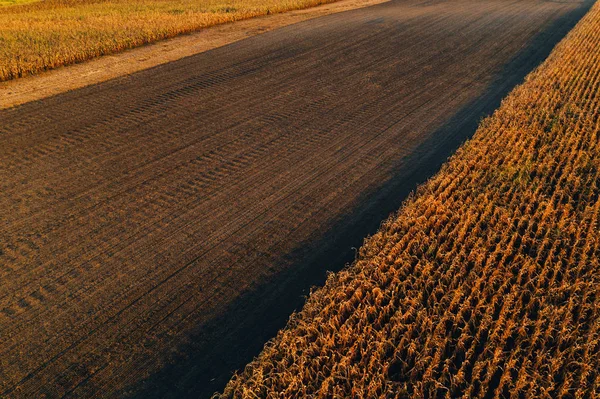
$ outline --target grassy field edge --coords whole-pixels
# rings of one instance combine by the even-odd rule
[[[188,0],[141,0],[134,3],[120,0],[92,1],[64,0],[49,0],[47,1],[0,6],[0,81],[6,81],[81,62],[105,55],[109,55],[174,37],[199,31],[209,27],[274,14],[306,9],[339,1],[335,0],[291,0],[287,1],[267,0],[204,0],[195,2]]]

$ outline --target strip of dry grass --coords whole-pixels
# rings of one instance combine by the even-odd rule
[[[332,2],[337,0],[127,0],[44,0],[46,1],[0,7],[0,81],[7,80],[112,53],[215,25],[258,16],[304,8]],[[0,5],[19,2],[24,0],[0,0]]]
[[[5,6],[15,5],[26,4],[31,3],[37,1],[41,1],[39,0],[0,0],[0,7]]]
[[[600,397],[600,3],[596,5],[554,51],[548,60],[505,100],[497,112],[483,122],[475,136],[364,245],[354,266],[329,278],[326,286],[312,295],[302,312],[292,317],[287,328],[266,345],[261,355],[227,385],[222,398],[273,398],[278,397],[357,398],[593,398]]]

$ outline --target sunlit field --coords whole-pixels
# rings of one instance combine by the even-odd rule
[[[122,0],[99,1],[91,0],[53,0],[32,2],[28,0],[0,0],[0,51],[0,81],[14,78],[116,52],[215,25],[258,16],[308,7],[331,2],[336,0],[140,0],[136,1]]]
[[[515,89],[493,116],[485,120],[473,138],[362,247],[358,261],[351,268],[330,277],[326,287],[313,294],[302,312],[292,317],[287,328],[266,346],[262,354],[230,382],[221,398],[308,396],[317,398],[342,397],[381,398],[496,398],[516,397],[597,398],[600,394],[600,155],[599,93],[600,51],[600,5],[596,5],[537,71],[533,72],[522,86]]]

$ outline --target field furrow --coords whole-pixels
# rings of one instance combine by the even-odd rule
[[[319,18],[125,77],[0,112],[0,397],[73,397],[116,396],[139,392],[144,397],[165,395],[205,397],[224,386],[233,371],[248,361],[300,303],[311,285],[322,282],[329,262],[341,266],[352,257],[351,247],[372,232],[414,185],[430,176],[461,142],[473,133],[480,118],[498,106],[500,99],[536,66],[589,8],[590,2],[471,0],[427,1],[402,0]],[[458,262],[454,267],[471,280],[467,286],[452,272],[438,274],[463,289],[462,296],[483,306],[493,299],[474,296],[482,283],[473,276],[483,263],[464,268]],[[449,215],[444,235],[467,237],[469,229],[486,229],[476,218],[465,228],[462,215]],[[549,207],[506,186],[505,208],[517,201],[536,210]],[[456,261],[468,258],[479,244],[475,235],[465,242],[455,242]],[[470,197],[453,198],[459,180],[444,190],[449,201],[429,211],[441,212]],[[537,245],[545,215],[537,221],[537,227],[524,225],[529,246]],[[540,255],[549,263],[558,252],[576,259],[578,252],[550,246]],[[574,303],[569,315],[595,332],[588,315]],[[483,380],[496,384],[495,363],[484,364],[477,371]],[[486,209],[486,219],[503,220],[511,216],[501,210]],[[525,239],[515,234],[497,245],[518,247]],[[517,147],[523,143],[508,135],[500,145]],[[595,93],[575,79],[572,90],[586,90],[590,99]],[[561,170],[576,170],[583,159],[560,165]],[[551,183],[556,186],[568,184],[559,170]],[[503,288],[508,296],[523,296],[510,285]],[[588,175],[569,190],[591,184]],[[581,249],[597,245],[579,236]],[[510,337],[490,335],[490,339],[508,344]],[[492,322],[486,318],[473,316],[476,326]],[[590,288],[582,286],[578,292],[592,300]],[[411,280],[424,274],[413,264]],[[400,299],[386,298],[391,310]],[[576,112],[586,112],[587,103],[582,102]],[[548,197],[557,207],[564,199]],[[536,122],[548,125],[551,115]],[[427,290],[442,290],[434,282]],[[487,179],[497,178],[490,169]]]
[[[493,116],[483,120],[476,134],[366,242],[353,266],[329,277],[325,287],[314,292],[302,311],[292,316],[287,327],[265,346],[263,352],[229,383],[220,398],[268,397],[471,398],[600,398],[600,142],[600,7],[597,3],[543,64],[505,99]]]

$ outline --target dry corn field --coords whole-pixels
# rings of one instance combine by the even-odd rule
[[[15,0],[0,0],[0,82],[69,64],[83,61],[99,56],[109,54],[215,25],[258,16],[298,9],[329,3],[336,0],[121,0],[45,0],[41,1]]]
[[[312,19],[134,74],[0,111],[0,398],[208,398],[225,387],[234,372],[246,365],[285,324],[293,310],[301,307],[311,285],[325,283],[327,265],[341,269],[367,234],[372,234],[418,183],[426,180],[518,83],[542,62],[591,7],[591,2],[553,2],[541,0],[396,0]],[[557,174],[554,188],[541,183],[529,190],[549,173],[571,173],[570,164],[534,172],[536,152],[518,153],[521,138],[493,128],[486,131],[410,204],[401,216],[363,250],[363,260],[314,297],[292,327],[237,384],[254,384],[258,396],[289,387],[288,395],[338,389],[338,397],[351,396],[350,382],[366,398],[373,397],[368,389],[417,388],[421,368],[433,363],[439,339],[465,344],[465,381],[487,370],[480,347],[473,348],[470,330],[488,322],[512,335],[499,321],[519,298],[497,305],[502,313],[484,319],[487,297],[469,298],[484,283],[507,290],[538,283],[534,258],[512,284],[502,285],[504,276],[522,269],[501,268],[493,253],[488,269],[481,261],[491,246],[504,250],[519,245],[504,222],[521,232],[520,220],[507,219],[516,200],[528,212],[528,200],[539,199],[540,218],[525,237],[550,235],[530,244],[532,254],[544,250],[538,262],[552,265],[596,244],[569,244],[570,232],[552,217],[575,223],[581,236],[594,210],[567,209],[559,197],[566,182]],[[427,339],[427,327],[451,328],[450,322],[434,319],[448,303],[464,307],[465,336],[442,333],[418,345],[417,337]],[[582,130],[559,131],[562,122],[553,113],[543,117],[548,137],[583,141]],[[532,324],[521,333],[528,334],[540,322],[543,334],[551,334],[539,296],[530,295]],[[562,76],[576,76],[575,85],[590,80],[570,72],[587,53],[580,49],[569,57]],[[582,281],[567,301],[592,301],[590,279]],[[592,200],[596,187],[568,179],[571,192],[588,186],[575,205]],[[550,157],[564,145],[558,140],[540,144],[538,157]],[[581,105],[562,115],[586,123],[594,117]],[[564,157],[564,161],[594,166],[592,146],[589,159]],[[539,114],[512,97],[519,106],[501,111]],[[569,91],[552,82],[543,97]],[[402,256],[376,250],[387,242]],[[501,169],[494,164],[503,154],[512,156]],[[496,187],[501,186],[506,204],[498,204]],[[570,280],[567,268],[552,284]],[[495,226],[507,235],[496,238],[488,230]],[[514,120],[500,114],[488,124]],[[582,307],[575,316],[584,322],[588,311]],[[535,138],[535,123],[523,137]],[[308,344],[301,355],[290,348]],[[533,170],[529,176],[519,172],[525,165]],[[423,372],[443,373],[443,365]],[[347,294],[343,313],[335,313]],[[564,305],[557,290],[556,309]],[[489,180],[488,194],[479,174]],[[276,358],[281,371],[268,366]],[[367,376],[363,364],[373,359]],[[573,378],[587,377],[574,368]],[[522,186],[515,185],[514,174],[519,174]],[[523,362],[523,370],[539,370]],[[552,106],[561,98],[547,97]]]
[[[356,262],[344,271],[330,276],[325,287],[313,293],[304,307],[250,365],[230,381],[221,398],[282,398],[305,397],[332,398],[600,398],[600,7],[597,3],[545,62],[505,99],[493,116],[483,121],[475,136],[389,220],[363,246]]]

